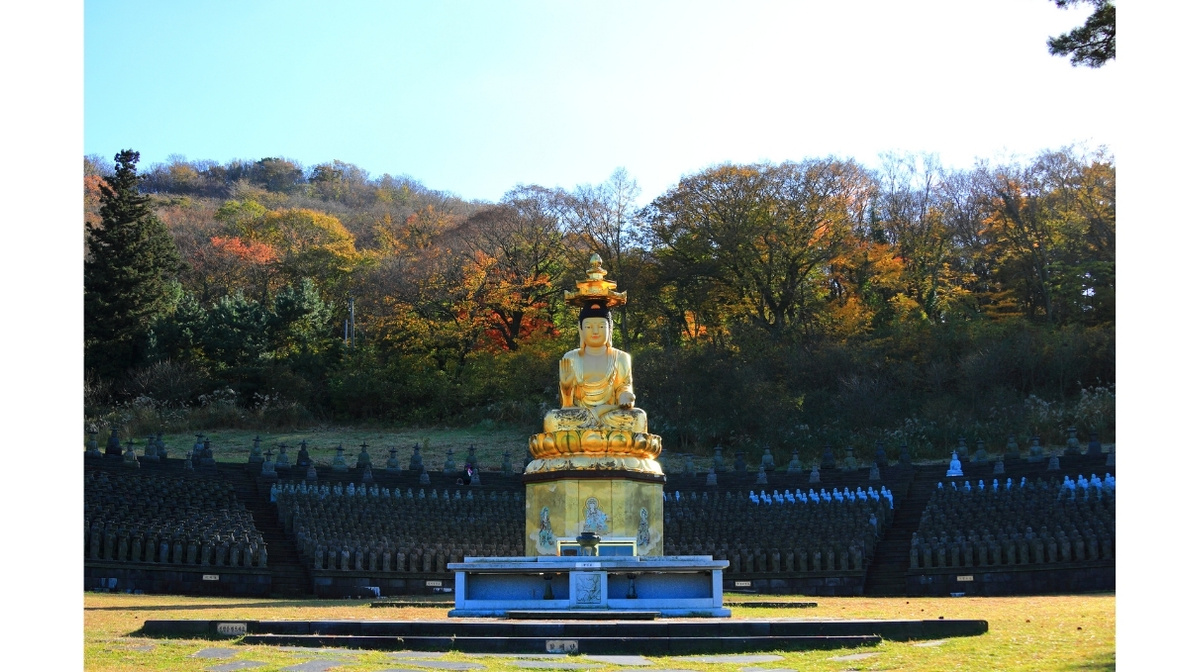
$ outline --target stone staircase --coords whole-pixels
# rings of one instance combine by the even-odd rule
[[[918,527],[921,516],[935,488],[936,479],[945,472],[940,464],[914,467],[908,488],[900,488],[905,496],[896,498],[893,523],[877,546],[874,557],[868,569],[863,594],[870,596],[903,596],[906,588],[905,575],[909,565],[909,553],[912,534]]]
[[[239,464],[218,464],[218,474],[234,487],[235,495],[252,515],[256,526],[263,535],[268,552],[268,566],[272,574],[272,597],[307,598],[313,597],[311,576],[301,562],[295,544],[285,533],[275,507],[269,500],[269,486],[257,485],[254,477],[248,470],[250,466]]]

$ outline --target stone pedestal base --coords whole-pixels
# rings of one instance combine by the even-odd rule
[[[664,476],[635,472],[599,470],[595,471],[568,471],[528,474],[522,478],[526,483],[526,529],[525,556],[551,556],[578,553],[576,537],[587,529],[600,535],[599,555],[661,556],[663,552],[663,496]]]
[[[727,560],[715,560],[708,555],[635,558],[544,557],[530,558],[467,558],[461,563],[449,563],[448,568],[455,572],[455,608],[448,613],[450,617],[506,616],[507,612],[520,610],[560,612],[613,611],[653,611],[667,617],[729,617],[731,611],[722,605],[722,572],[728,565]]]

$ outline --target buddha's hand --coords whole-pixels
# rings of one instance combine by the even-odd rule
[[[619,404],[619,408],[623,410],[631,409],[635,402],[635,394],[626,391],[621,393],[618,398]]]

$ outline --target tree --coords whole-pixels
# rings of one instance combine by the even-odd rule
[[[564,206],[567,228],[580,244],[571,246],[572,259],[570,265],[580,280],[590,253],[600,254],[609,278],[616,279],[635,276],[640,270],[636,262],[638,255],[634,253],[639,244],[639,230],[636,224],[638,212],[635,202],[640,192],[638,184],[624,168],[617,168],[605,182],[596,186],[580,185],[570,194],[564,194]],[[620,321],[615,330],[617,344],[628,348],[630,331],[630,314],[629,303],[617,308]]]
[[[564,273],[564,250],[555,193],[543,188],[518,186],[506,194],[500,203],[484,209],[469,217],[452,236],[471,261],[470,270],[483,274],[482,311],[489,324],[489,338],[499,348],[518,350],[520,340],[539,330],[546,331],[552,327],[556,301],[562,290],[554,281]]]
[[[1084,64],[1089,67],[1096,68],[1115,58],[1116,24],[1116,10],[1112,0],[1053,0],[1057,7],[1063,9],[1081,2],[1088,2],[1096,8],[1093,14],[1088,17],[1083,25],[1056,37],[1049,38],[1047,44],[1051,55],[1069,56],[1073,66]]]
[[[1114,320],[1116,200],[1116,173],[1111,161],[1104,155],[1087,157],[1068,149],[1043,153],[1028,166],[999,166],[982,178],[990,209],[983,226],[998,247],[999,281],[1004,293],[1009,293],[1030,319],[1057,324],[1073,323],[1100,324]]]
[[[682,179],[679,184],[654,202],[648,217],[649,234],[657,246],[656,253],[669,270],[667,276],[677,287],[696,287],[697,306],[685,306],[698,322],[708,318],[708,312],[726,307],[775,338],[788,340],[810,331],[824,300],[825,271],[845,250],[853,223],[861,218],[871,193],[869,177],[856,163],[825,159],[775,165],[721,166]],[[718,315],[723,322],[730,316]]]
[[[126,149],[115,156],[116,165],[113,175],[98,184],[100,191],[100,223],[88,226],[87,255],[84,266],[85,366],[106,378],[119,377],[142,361],[147,353],[149,325],[169,308],[168,283],[179,270],[180,261],[176,246],[164,225],[152,212],[148,197],[140,193],[136,166],[140,153]]]

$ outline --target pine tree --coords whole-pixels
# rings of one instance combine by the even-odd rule
[[[115,156],[116,169],[100,186],[100,224],[88,226],[87,255],[84,270],[85,367],[108,380],[120,378],[131,368],[143,362],[148,346],[147,334],[153,320],[164,312],[167,306],[166,284],[176,273],[181,263],[177,249],[165,225],[152,213],[148,197],[140,193],[138,186],[141,178],[135,172],[140,153],[125,149]]]
[[[1099,68],[1107,62],[1115,59],[1116,33],[1116,11],[1112,0],[1053,0],[1057,7],[1062,9],[1085,1],[1096,7],[1094,13],[1088,17],[1083,25],[1063,34],[1048,39],[1047,44],[1051,55],[1069,56],[1073,66],[1084,65],[1094,68]]]

